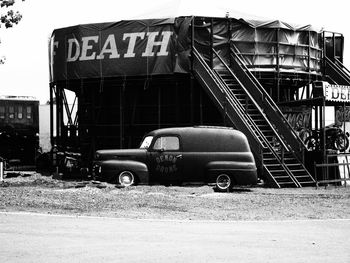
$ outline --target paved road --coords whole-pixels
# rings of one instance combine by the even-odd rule
[[[247,222],[185,221],[139,220],[89,217],[60,216],[22,213],[0,213],[0,262],[153,262],[244,262],[303,262],[325,262],[350,263],[350,220],[270,221]]]

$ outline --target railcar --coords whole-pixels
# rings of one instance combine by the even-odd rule
[[[33,97],[25,96],[0,96],[0,156],[11,163],[21,165],[33,165],[39,149],[39,101]]]

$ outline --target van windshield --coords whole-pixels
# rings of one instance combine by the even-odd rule
[[[146,136],[142,142],[140,146],[141,149],[148,149],[152,141],[153,137],[154,136]]]

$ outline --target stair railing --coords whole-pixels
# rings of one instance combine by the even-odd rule
[[[245,110],[237,99],[233,96],[226,96],[226,94],[231,94],[229,89],[222,79],[219,79],[217,75],[212,73],[213,71],[194,47],[193,49],[193,55],[198,61],[203,68],[206,72],[208,74],[212,77],[214,82],[216,83],[225,99],[235,111],[234,113],[238,115],[241,122],[244,126],[245,130],[247,130],[250,134],[254,134],[258,133],[260,138],[264,141],[262,142],[258,140],[256,136],[252,136],[254,139],[254,147],[260,148],[259,152],[261,153],[261,148],[268,148],[273,155],[279,163],[284,169],[295,185],[301,187],[299,183],[289,169],[282,160],[284,159],[282,155],[282,159],[276,152],[273,147],[270,143],[265,136],[250,117],[246,118],[247,114],[245,114]],[[271,176],[272,180],[278,185],[275,179]],[[248,118],[250,120],[251,126],[247,123]],[[262,163],[263,164],[263,161],[260,155],[259,157]],[[196,60],[193,60],[194,64],[195,64]],[[286,146],[285,145],[282,141],[282,145]],[[266,167],[263,165],[263,166],[266,171]],[[213,90],[209,91],[213,93]],[[232,118],[229,116],[230,120]],[[251,128],[254,127],[254,130]]]
[[[278,127],[274,126],[279,132],[284,140],[290,145],[292,149],[296,149],[299,151],[294,151],[296,155],[300,160],[304,160],[304,151],[306,148],[303,142],[286,119],[283,114],[275,103],[253,74],[249,70],[235,51],[231,48],[231,53],[233,58],[232,62],[233,68],[235,72],[245,85],[248,90],[254,97],[257,101],[261,106],[262,104],[268,118],[281,123]]]
[[[239,101],[235,102],[231,100],[233,98],[228,97],[227,94],[228,94],[217,75],[214,73],[201,56],[198,51],[194,48],[193,49],[193,55],[197,60],[194,60],[194,64],[198,61],[198,62],[204,71],[205,70],[208,75],[212,78],[212,80],[220,90],[220,94],[219,94],[212,89],[209,89],[210,85],[205,80],[201,78],[201,80],[205,82],[208,87],[209,91],[215,95],[216,97],[220,96],[220,98],[224,98],[224,101],[218,99],[218,103],[223,104],[223,105],[220,106],[223,108],[226,106],[224,104],[227,103],[234,109],[237,114],[244,125],[247,133],[248,132],[251,134],[255,134],[253,133],[257,131],[252,130],[252,127],[248,125],[245,125],[243,121],[244,120],[244,116],[241,112],[241,110],[236,107],[240,104],[237,102]],[[260,148],[261,144],[261,143],[258,139],[254,137],[254,147],[256,147]]]
[[[265,114],[261,108],[256,102],[249,92],[247,90],[245,87],[235,75],[229,67],[214,49],[213,52],[217,57],[225,68],[229,73],[237,82],[244,91],[246,95],[249,99],[251,101],[267,123],[271,128],[274,134],[281,145],[282,146],[281,148],[282,152],[285,150],[289,151],[289,147],[285,144],[283,140],[279,134],[275,129],[272,124],[268,119]],[[254,121],[252,120],[250,116],[247,117],[256,125]],[[256,126],[262,136],[264,136],[258,127]],[[242,107],[241,103],[238,104]],[[246,109],[243,110],[246,111]]]
[[[335,63],[335,64],[339,66],[339,68],[340,66],[342,70],[343,69],[349,76],[350,78],[350,70],[344,66],[344,65],[339,59],[335,58],[334,57]]]
[[[264,134],[263,134],[259,128],[251,118],[250,116],[246,114],[246,110],[235,96],[227,96],[226,98],[230,103],[230,105],[236,109],[240,114],[243,120],[247,122],[247,126],[254,129],[252,129],[255,135],[259,135],[257,137],[262,139],[259,141],[263,147],[263,148],[267,148],[268,143],[270,143],[266,139]],[[228,95],[229,93],[230,95],[230,90],[227,86],[222,78],[218,75],[218,79],[220,80],[222,87]],[[265,144],[266,146],[263,145]]]
[[[235,96],[230,96],[230,98],[235,100],[235,105],[238,104],[246,121],[251,125],[252,125],[257,132],[256,133],[261,139],[260,143],[270,150],[270,151],[274,156],[279,163],[284,169],[292,180],[296,186],[301,187],[300,183],[296,179],[284,162],[284,152],[285,150],[289,151],[290,149],[284,142],[280,137],[276,130],[274,129],[272,125],[266,117],[259,106],[247,91],[240,81],[239,81],[225,62],[215,50],[213,50],[213,54],[215,54],[225,68],[237,82],[241,87],[257,109],[271,128],[275,135],[281,146],[281,156],[278,155],[274,148],[259,128],[248,114],[246,114],[246,110],[241,104]],[[222,78],[219,76],[220,81],[221,79],[223,89],[225,89],[228,94],[231,94],[229,88]],[[277,182],[264,165],[264,169],[270,174],[270,176],[277,186],[280,186]]]
[[[349,70],[345,68],[341,62],[338,60],[336,58],[334,63],[329,57],[326,56],[324,57],[325,61],[325,65],[329,65],[330,68],[337,72],[342,79],[349,84],[350,84],[350,74]],[[345,73],[348,72],[349,72],[349,74]]]

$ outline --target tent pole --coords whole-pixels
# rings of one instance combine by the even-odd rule
[[[193,16],[192,15],[191,31],[191,58],[190,56],[191,62],[191,70],[193,73],[193,58],[194,42],[194,29],[195,17]]]
[[[53,119],[54,121],[53,110],[53,90],[55,85],[52,83],[50,83],[50,139],[51,146],[52,148],[55,143],[54,140],[53,130],[54,128]]]

